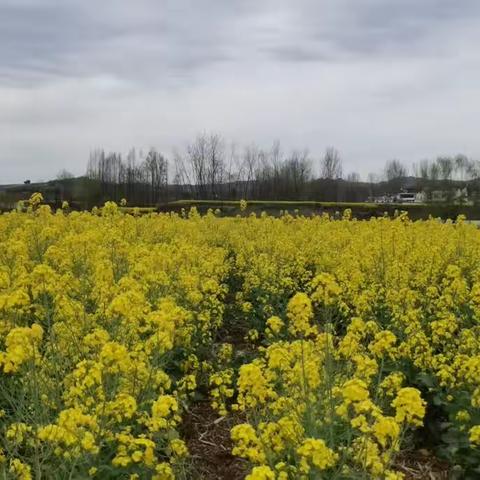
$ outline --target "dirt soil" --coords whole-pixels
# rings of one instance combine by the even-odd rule
[[[232,444],[230,437],[230,429],[236,424],[243,421],[230,414],[228,418],[219,416],[210,406],[208,402],[200,402],[192,407],[184,418],[183,426],[184,434],[193,462],[193,474],[192,479],[199,480],[243,480],[248,472],[248,464],[243,460],[235,457],[231,454]]]
[[[438,459],[427,450],[416,450],[418,451],[406,452],[402,452],[396,460],[394,468],[405,475],[405,480],[448,480],[449,476],[449,469],[448,464]]]

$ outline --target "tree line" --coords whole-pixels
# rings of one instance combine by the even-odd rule
[[[99,193],[102,199],[117,199],[128,198],[131,203],[136,205],[155,204],[168,201],[168,160],[153,148],[148,151],[146,155],[133,149],[129,151],[125,158],[119,153],[112,153],[106,154],[103,150],[99,149],[92,152],[88,162],[86,174],[88,178],[97,182],[99,186]]]
[[[401,189],[407,177],[414,177],[418,188],[430,192],[436,189],[453,189],[467,184],[474,194],[479,191],[480,163],[463,155],[439,157],[433,160],[422,160],[409,168],[398,159],[388,160],[380,173],[370,173],[363,182],[358,172],[344,172],[343,162],[339,152],[330,146],[320,158],[314,158],[306,148],[285,152],[278,140],[268,149],[261,148],[253,143],[242,147],[227,143],[223,137],[216,133],[204,133],[199,135],[181,150],[177,149],[169,160],[154,148],[145,153],[133,149],[125,156],[118,153],[107,153],[100,149],[91,153],[87,169],[87,177],[99,184],[99,193],[101,200],[127,198],[130,204],[143,205],[153,205],[175,199],[274,200],[303,200],[359,202],[373,196],[397,192]]]

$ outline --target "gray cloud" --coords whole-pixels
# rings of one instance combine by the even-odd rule
[[[455,0],[406,0],[402,1],[388,0],[362,0],[355,2],[348,0],[338,0],[316,1],[302,1],[303,8],[291,9],[291,34],[286,38],[284,31],[279,31],[274,45],[267,49],[273,56],[286,61],[312,60],[325,61],[358,60],[366,56],[379,55],[408,55],[413,56],[438,54],[453,30],[458,22],[478,17],[480,13],[480,4],[473,0],[459,2]],[[432,45],[431,40],[433,36],[440,41],[437,45]],[[439,34],[444,36],[444,40],[436,38]]]
[[[167,151],[183,144],[199,130],[216,129],[237,142],[256,141],[267,144],[277,138],[284,140],[286,149],[307,144],[317,155],[332,142],[344,153],[347,167],[365,174],[393,155],[411,162],[425,156],[460,151],[480,156],[480,146],[473,123],[480,104],[480,59],[478,55],[480,4],[477,0],[231,0],[103,0],[0,0],[0,182],[19,180],[26,175],[46,179],[63,167],[82,173],[89,149],[100,145],[112,149],[155,145]]]
[[[449,24],[478,14],[480,6],[476,1],[439,0],[406,1],[382,0],[334,0],[293,2],[282,0],[275,2],[226,2],[222,0],[190,1],[185,0],[165,1],[143,0],[132,2],[107,0],[100,2],[73,0],[41,0],[20,2],[0,1],[0,17],[2,25],[0,32],[0,80],[11,83],[21,81],[33,83],[60,76],[73,77],[103,74],[107,73],[138,82],[147,81],[151,75],[159,75],[159,82],[191,73],[215,63],[234,61],[264,53],[263,60],[279,60],[296,63],[300,61],[337,61],[343,58],[380,53],[410,53],[436,29],[448,30]]]
[[[143,0],[132,2],[118,2],[111,0],[100,2],[74,0],[60,1],[40,0],[34,3],[0,3],[0,15],[2,26],[0,33],[0,79],[10,83],[23,82],[35,85],[39,82],[58,77],[79,77],[108,74],[139,83],[151,81],[151,76],[155,76],[157,82],[168,80],[169,76],[177,77],[213,63],[230,60],[229,50],[235,42],[230,41],[231,26],[239,21],[238,16],[243,14],[243,8],[224,9],[225,2],[217,1],[198,2],[188,1],[165,1]]]

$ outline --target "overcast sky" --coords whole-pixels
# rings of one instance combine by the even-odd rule
[[[98,147],[125,153],[131,146],[147,148],[154,146],[169,156],[174,147],[181,148],[200,131],[214,131],[239,144],[255,142],[266,148],[279,138],[285,151],[307,146],[315,159],[331,144],[341,152],[345,170],[365,174],[381,169],[387,159],[398,158],[409,164],[420,159],[461,152],[480,159],[480,0],[31,0],[0,0],[0,183],[53,178],[62,167],[82,175],[91,149]]]

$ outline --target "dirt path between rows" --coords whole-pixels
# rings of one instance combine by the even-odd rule
[[[204,401],[192,406],[189,412],[185,415],[183,423],[183,432],[193,463],[193,480],[243,480],[248,472],[248,464],[243,460],[231,455],[232,444],[230,437],[230,429],[239,421],[232,416],[226,417],[220,417],[210,406],[208,402]]]

